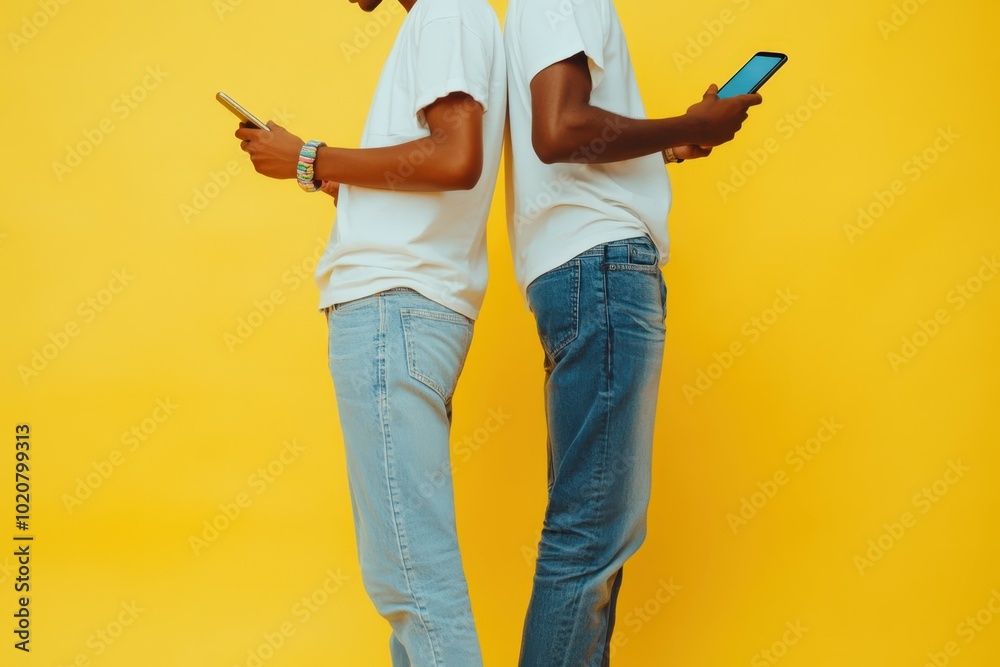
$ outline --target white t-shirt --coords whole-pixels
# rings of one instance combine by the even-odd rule
[[[483,170],[478,184],[469,191],[420,192],[340,186],[337,220],[316,271],[316,280],[321,292],[320,309],[396,287],[409,287],[440,304],[473,319],[477,318],[487,284],[487,262],[485,226],[497,178],[505,122],[506,88],[505,60],[498,18],[486,0],[418,0],[405,18],[378,81],[360,144],[362,148],[391,146],[431,136],[422,110],[438,99],[455,92],[466,92],[483,107]],[[426,153],[415,149],[393,174],[387,174],[387,183],[405,179],[411,165],[426,159]]]
[[[667,262],[669,249],[667,222],[672,193],[661,153],[621,162],[589,165],[564,163],[545,165],[536,155],[531,141],[532,127],[530,83],[537,74],[549,66],[583,52],[587,55],[593,88],[590,104],[628,118],[647,118],[620,21],[612,0],[510,0],[504,29],[507,60],[511,151],[507,156],[507,201],[508,231],[514,257],[516,278],[522,291],[537,277],[599,243],[646,235],[658,248],[662,263]],[[598,154],[621,130],[609,124],[602,138],[586,148]]]

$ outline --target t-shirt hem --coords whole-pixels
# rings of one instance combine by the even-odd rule
[[[394,288],[403,287],[412,289],[428,299],[444,307],[452,310],[474,321],[479,317],[479,309],[470,303],[441,293],[418,281],[398,277],[389,279],[367,281],[363,284],[345,287],[327,288],[321,291],[318,309],[323,310],[334,305],[370,296]]]

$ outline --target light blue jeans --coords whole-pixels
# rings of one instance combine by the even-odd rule
[[[482,661],[457,539],[449,450],[451,400],[471,342],[473,321],[408,289],[399,288],[332,307],[327,312],[329,328],[329,361],[344,439],[358,550],[364,586],[378,611],[391,625],[390,650],[393,667],[480,667]]]
[[[617,594],[622,580],[623,563],[640,547],[646,533],[646,515],[650,493],[653,432],[665,337],[666,292],[655,247],[645,236],[599,245],[537,278],[526,290],[544,352],[549,495],[520,655],[520,667],[596,667],[608,665]]]

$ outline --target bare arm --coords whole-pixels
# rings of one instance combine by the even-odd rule
[[[430,136],[389,147],[352,149],[325,147],[319,149],[314,165],[315,177],[323,181],[374,188],[413,191],[465,190],[473,188],[480,179],[483,164],[482,129],[483,108],[466,93],[454,93],[433,103],[424,110]],[[256,171],[275,178],[295,178],[299,154],[305,142],[270,122],[271,132],[240,127],[235,136],[243,140],[241,147],[249,153]]]
[[[631,159],[659,152],[667,148],[691,145],[709,148],[731,140],[747,116],[747,108],[763,101],[759,95],[745,95],[719,100],[713,84],[700,102],[694,105],[682,116],[662,119],[629,119],[589,104],[592,86],[586,55],[580,54],[550,66],[535,76],[530,85],[532,101],[532,140],[536,153],[543,162],[607,163]]]

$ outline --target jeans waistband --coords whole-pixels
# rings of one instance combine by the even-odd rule
[[[609,254],[609,250],[616,248],[625,247],[643,244],[647,245],[655,251],[655,247],[650,239],[645,236],[641,236],[631,238],[607,242],[593,247],[577,255],[577,257],[604,257]]]

